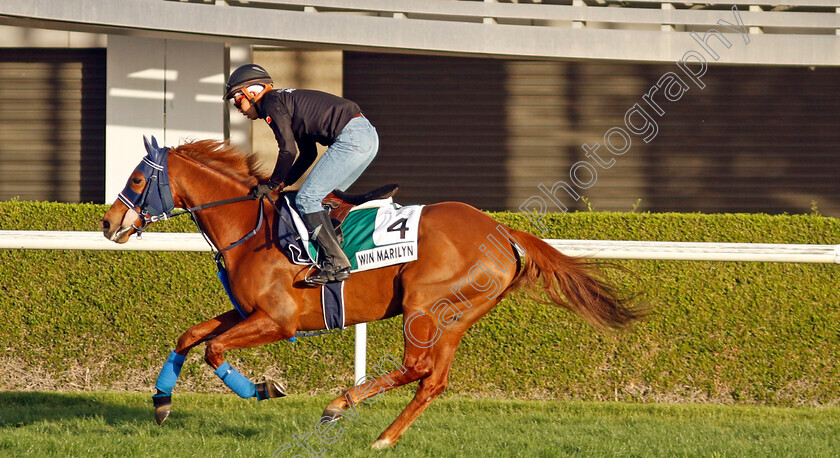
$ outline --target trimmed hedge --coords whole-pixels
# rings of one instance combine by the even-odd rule
[[[669,261],[619,261],[633,273],[610,272],[622,289],[643,291],[655,313],[629,333],[602,333],[560,308],[535,305],[518,293],[503,302],[468,332],[456,356],[450,379],[449,393],[525,398],[738,403],[756,403],[776,405],[837,404],[840,399],[840,290],[840,269],[835,265]],[[0,366],[5,374],[0,389],[125,389],[151,391],[159,369],[178,336],[191,325],[231,309],[216,279],[212,257],[206,253],[172,253],[0,250],[0,313]],[[815,215],[592,213],[553,214],[546,218],[551,231],[539,236],[546,238],[838,244],[840,221]],[[352,383],[353,331],[229,352],[228,361],[256,381],[263,374],[285,381],[293,393],[337,392]],[[11,201],[0,204],[0,230],[94,230],[106,206]],[[369,364],[385,354],[402,355],[401,318],[369,324]],[[223,390],[222,385],[203,362],[200,349],[189,357],[176,390]],[[498,213],[492,216],[516,229],[532,230],[522,214]],[[155,225],[156,230],[193,231],[192,224],[187,217]]]

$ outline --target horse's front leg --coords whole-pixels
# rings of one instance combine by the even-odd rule
[[[157,392],[153,397],[153,402],[155,409],[155,417],[158,424],[162,424],[171,412],[171,396],[182,368],[185,357],[193,347],[226,331],[242,320],[241,316],[234,309],[216,317],[196,325],[192,327],[179,337],[176,347],[170,354],[161,371],[155,384]]]
[[[224,352],[234,349],[255,347],[291,338],[297,330],[293,327],[283,326],[261,310],[256,310],[247,318],[208,342],[205,352],[205,361],[215,369],[214,373],[236,394],[245,399],[255,397],[259,401],[271,398],[286,396],[285,388],[280,384],[270,380],[256,385],[224,361]]]

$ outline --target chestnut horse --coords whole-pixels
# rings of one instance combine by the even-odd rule
[[[414,398],[373,444],[373,448],[391,447],[447,385],[452,359],[465,331],[498,304],[505,295],[521,286],[529,286],[536,299],[565,307],[599,328],[624,328],[644,315],[644,310],[629,299],[620,297],[593,264],[582,259],[565,256],[535,236],[506,227],[473,207],[456,201],[425,205],[419,225],[417,261],[355,273],[345,282],[345,326],[403,315],[405,345],[402,366],[368,381],[363,390],[350,388],[326,406],[322,421],[335,421],[343,410],[396,387],[420,380]],[[325,329],[320,288],[306,287],[302,280],[308,267],[294,264],[275,246],[275,210],[269,202],[241,199],[258,180],[245,154],[223,142],[203,140],[168,149],[146,144],[149,154],[132,174],[119,200],[106,212],[99,226],[107,238],[121,244],[151,221],[164,218],[173,207],[190,209],[200,229],[222,253],[232,292],[247,319],[234,309],[188,329],[179,339],[158,380],[158,423],[169,415],[172,391],[185,355],[198,344],[206,341],[205,360],[239,396],[262,399],[285,395],[277,385],[254,385],[223,360],[227,350],[260,346],[291,338],[298,332]],[[260,211],[267,216],[254,237],[242,238],[254,229]],[[156,216],[148,211],[164,202]],[[225,205],[204,205],[222,201]]]

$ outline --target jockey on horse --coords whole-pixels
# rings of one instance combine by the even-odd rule
[[[273,81],[264,68],[254,64],[246,64],[234,70],[226,83],[224,100],[233,99],[236,108],[251,120],[264,119],[274,133],[279,149],[275,166],[270,178],[254,187],[250,194],[260,197],[297,181],[317,159],[316,142],[329,147],[298,190],[295,202],[310,235],[319,247],[321,272],[306,279],[308,283],[321,285],[331,281],[341,281],[349,278],[350,263],[342,249],[328,214],[320,202],[333,190],[345,191],[363,172],[375,157],[379,146],[379,138],[376,130],[363,115],[358,105],[351,101],[322,91],[294,89],[274,89]]]

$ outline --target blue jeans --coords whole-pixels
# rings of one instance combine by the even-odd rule
[[[303,214],[314,213],[322,210],[321,202],[324,197],[335,189],[344,191],[355,182],[373,160],[379,148],[379,138],[376,130],[365,117],[357,117],[350,120],[337,137],[335,141],[317,162],[298,192],[295,201],[298,210]]]

